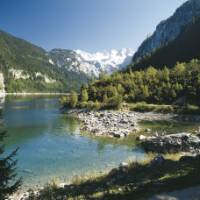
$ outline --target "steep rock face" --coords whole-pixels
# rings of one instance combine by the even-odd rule
[[[144,69],[150,66],[153,66],[157,68],[162,68],[165,66],[170,67],[174,67],[174,65],[178,62],[189,62],[193,59],[200,59],[200,36],[199,38],[200,32],[200,17],[199,19],[192,23],[186,26],[176,38],[168,44],[159,49],[149,56],[146,57],[133,65],[134,70],[135,69]]]
[[[49,56],[47,51],[29,42],[22,39],[16,37],[10,34],[0,30],[0,72],[2,72],[4,76],[5,82],[5,90],[8,92],[60,92],[74,90],[78,90],[82,84],[88,82],[88,77],[83,74],[79,74],[66,70],[55,65]]]
[[[0,73],[0,97],[3,96],[4,96],[5,92],[5,86],[4,81],[4,77],[3,73]]]
[[[54,49],[48,53],[51,59],[50,62],[61,67],[63,67],[70,71],[81,73],[81,72],[86,74],[89,76],[93,76],[98,77],[101,72],[111,73],[115,71],[120,70],[127,66],[131,61],[133,55],[133,51],[131,49],[125,48],[124,49],[118,50],[113,49],[109,53],[108,51],[104,52],[90,53],[80,50],[78,50],[72,51],[74,50]]]
[[[155,31],[152,36],[145,40],[138,49],[133,58],[133,62],[137,62],[138,60],[139,59],[159,48],[165,45],[169,42],[176,38],[180,33],[184,26],[185,26],[192,22],[197,18],[200,17],[200,0],[189,0],[176,10],[174,14],[169,18],[168,19],[161,22],[157,27]]]

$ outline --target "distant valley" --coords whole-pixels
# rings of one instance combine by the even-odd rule
[[[7,91],[8,92],[68,92],[72,90],[78,90],[82,84],[87,83],[92,78],[97,78],[102,73],[106,73],[110,74],[118,70],[124,69],[132,61],[133,51],[130,49],[114,50],[102,52],[92,53],[85,52],[81,50],[76,50],[54,49],[48,52],[47,51],[24,40],[15,37],[1,30],[0,35],[0,67],[2,72],[1,79],[1,92]]]

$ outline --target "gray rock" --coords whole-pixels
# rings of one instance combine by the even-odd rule
[[[143,135],[141,135],[137,137],[138,142],[139,141],[143,141],[147,139],[147,137]]]
[[[151,162],[151,165],[159,165],[164,164],[162,163],[166,160],[165,159],[162,155],[160,155],[156,156]]]
[[[115,132],[117,133],[113,133],[113,136],[117,138],[122,138],[126,136],[122,133]]]
[[[159,136],[155,137],[155,136],[150,137],[142,138],[141,143],[147,151],[159,152],[163,153],[168,152],[193,152],[191,153],[198,152],[200,149],[200,138],[195,135],[188,133],[177,133],[179,134],[174,134],[163,136]]]
[[[170,115],[164,115],[151,113],[147,113],[139,114],[131,111],[127,112],[117,111],[85,111],[81,110],[83,111],[77,111],[77,115],[80,120],[82,123],[81,131],[82,130],[86,131],[94,135],[100,136],[104,135],[106,136],[122,138],[130,134],[131,133],[136,132],[140,130],[138,123],[141,120],[150,119],[154,120],[159,119],[168,119]]]
[[[127,172],[128,170],[128,163],[124,162],[122,162],[121,164],[120,162],[119,169],[119,170],[123,172]]]
[[[151,131],[151,129],[147,128],[144,130],[146,133],[150,133]]]
[[[136,53],[135,54],[133,58],[134,63],[135,62],[140,58],[141,58],[147,54],[151,53],[156,49],[157,49],[176,38],[180,33],[183,27],[191,23],[194,18],[200,16],[200,1],[198,0],[190,0],[185,3],[179,8],[176,11],[173,16],[172,16],[166,20],[162,21],[156,28],[156,30],[151,37],[150,37],[143,42]]]

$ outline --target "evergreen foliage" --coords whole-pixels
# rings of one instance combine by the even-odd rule
[[[5,136],[5,132],[1,132],[3,133],[0,133],[0,173],[0,200],[4,200],[10,195],[17,191],[17,189],[21,186],[22,180],[20,179],[16,179],[16,173],[15,173],[17,161],[14,159],[18,150],[19,149],[17,149],[10,154],[6,156],[4,156],[4,147],[2,143],[3,140]]]
[[[68,70],[63,67],[58,67],[57,65],[53,65],[49,62],[49,58],[48,54],[45,50],[30,43],[24,40],[15,37],[7,33],[0,31],[0,71],[4,73],[6,90],[8,92],[68,92],[72,90],[79,90],[82,84],[88,81],[88,77],[82,73],[79,74]],[[20,78],[16,80],[13,75],[9,71],[12,69],[19,70],[23,70],[24,75],[28,74],[31,77],[27,79]],[[36,72],[46,76],[51,79],[57,81],[52,83],[48,83],[40,76],[36,76]]]
[[[151,65],[155,66],[158,68],[163,68],[165,65],[171,68],[172,67],[177,63],[175,62],[188,62],[192,59],[200,59],[200,41],[199,37],[200,33],[200,18],[195,18],[192,23],[183,28],[183,29],[177,38],[170,42],[164,45],[160,48],[155,50],[150,54],[145,55],[144,57],[139,59],[138,62],[131,64],[129,67],[135,70],[135,69],[139,70],[140,68],[144,69]]]
[[[200,105],[200,61],[194,59],[187,63],[177,63],[173,68],[169,68],[165,67],[162,69],[158,69],[152,66],[144,70],[133,71],[131,70],[127,72],[118,72],[110,76],[99,78],[101,79],[91,82],[86,88],[82,87],[80,94],[79,101],[77,104],[77,107],[88,107],[88,102],[90,105],[94,102],[98,102],[101,109],[119,109],[122,102],[132,103],[141,102],[145,101],[146,103],[153,104],[171,104],[182,105],[193,104]],[[83,94],[88,94],[87,98],[83,99]],[[84,100],[88,99],[88,101]]]

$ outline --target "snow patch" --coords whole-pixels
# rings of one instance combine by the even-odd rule
[[[55,65],[55,64],[52,59],[49,59],[49,63],[53,65]]]
[[[131,62],[134,51],[128,48],[124,48],[120,50],[113,49],[110,51],[99,52],[93,53],[89,53],[81,50],[77,50],[75,51],[77,55],[77,61],[78,59],[80,65],[79,67],[80,71],[81,71],[90,75],[92,74],[98,77],[101,72],[112,73],[118,70],[120,70],[127,66]]]
[[[10,69],[9,71],[12,75],[15,80],[20,79],[28,79],[32,78],[30,74],[29,74],[23,70],[17,69]],[[39,72],[35,72],[34,74],[36,78],[40,77],[47,83],[54,83],[57,81],[55,80],[50,78],[46,75],[43,74]],[[0,79],[1,81],[1,76]]]
[[[9,68],[9,72],[12,74],[13,78],[17,80],[18,79],[29,79],[30,77],[30,75],[29,74],[24,72],[24,70],[16,69],[12,69],[14,68],[10,69]]]

